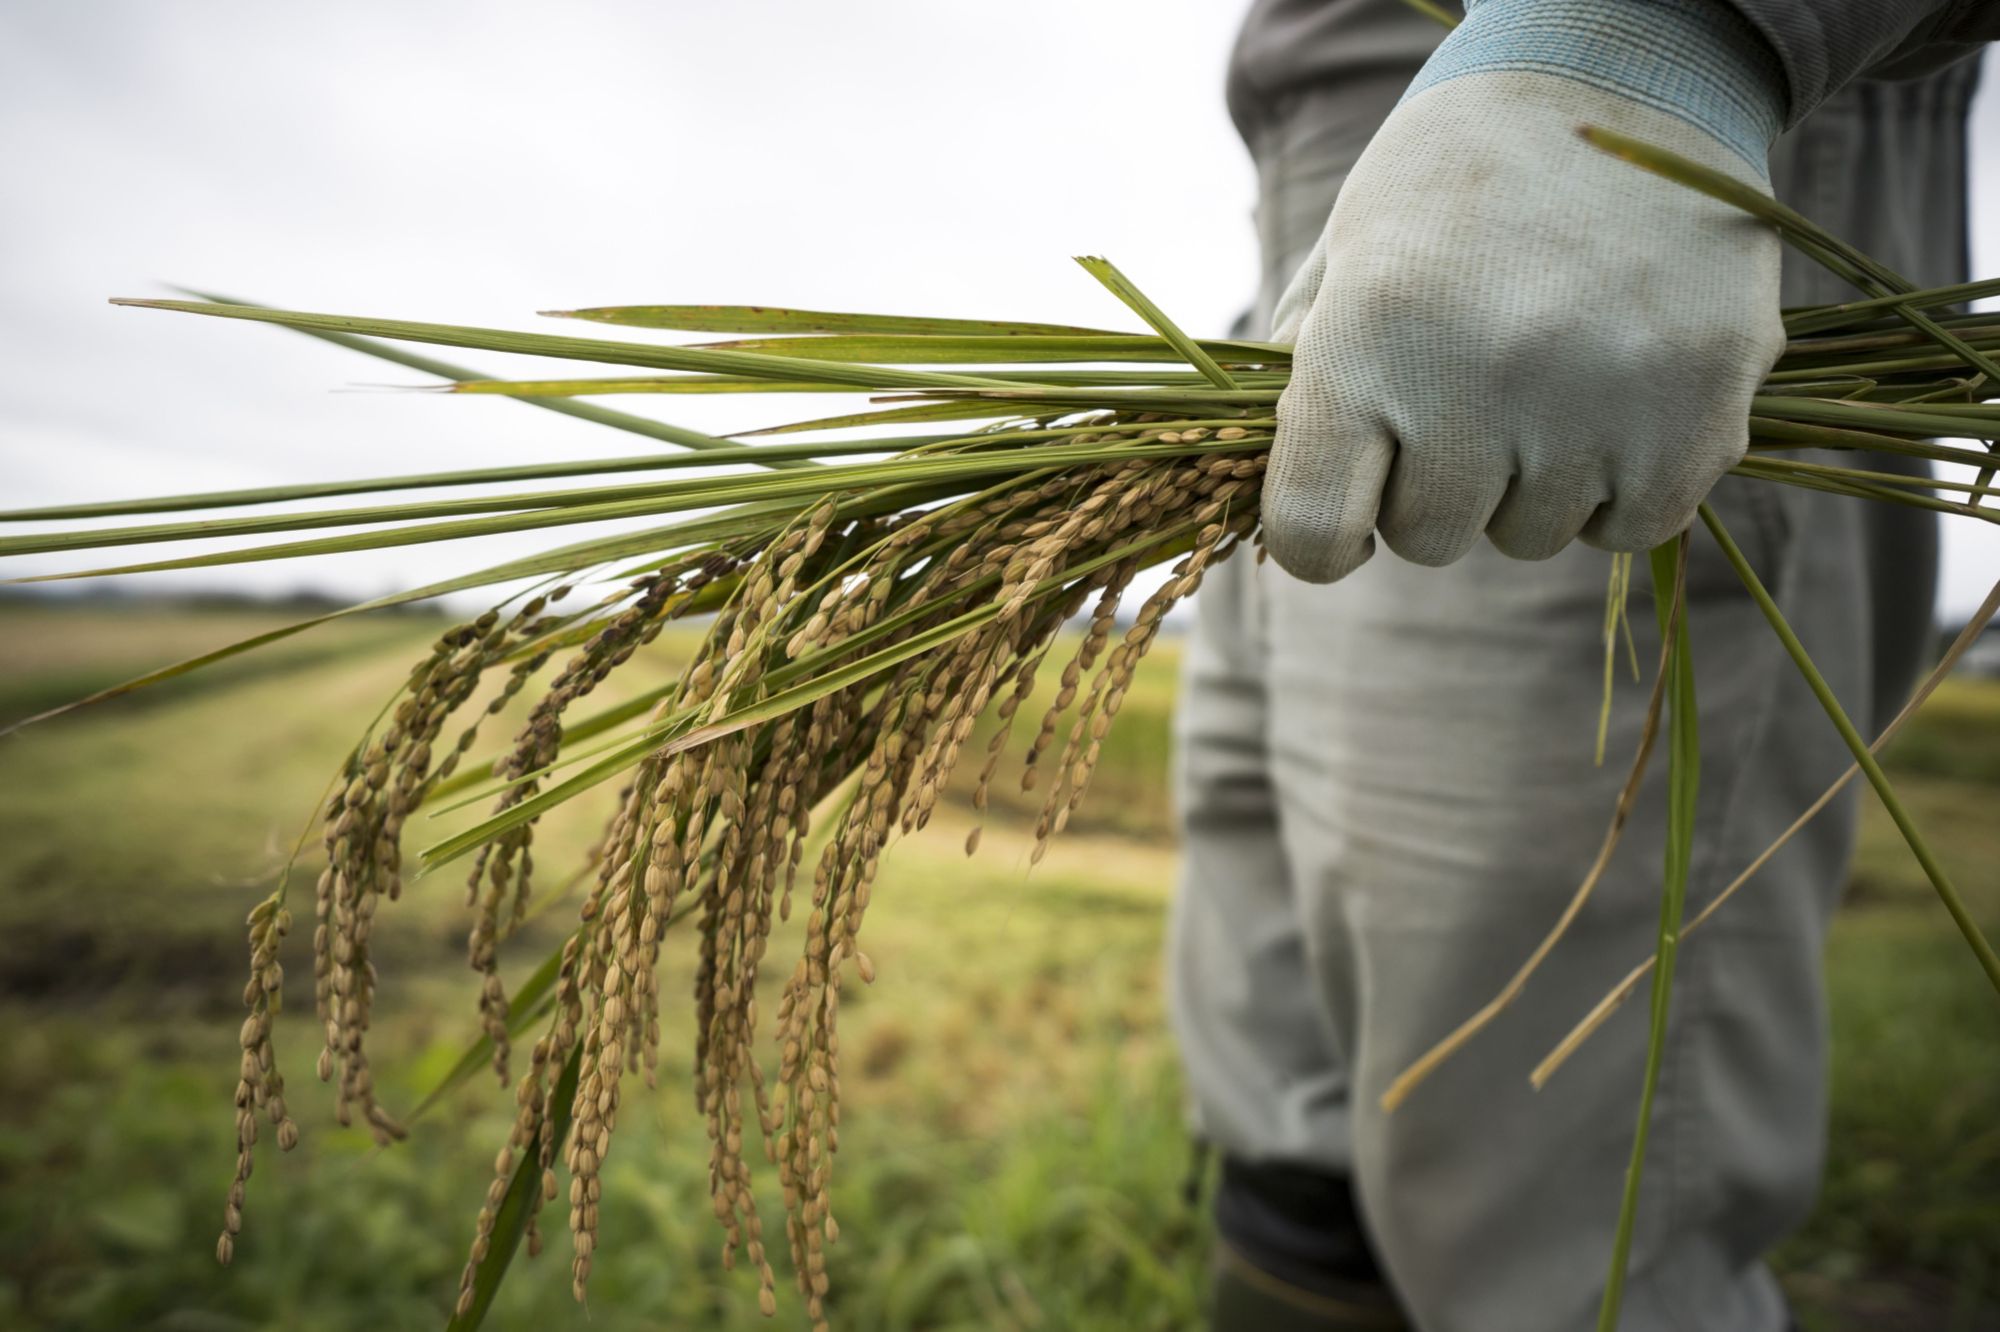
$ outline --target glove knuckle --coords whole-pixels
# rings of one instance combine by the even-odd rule
[[[1464,556],[1476,542],[1479,533],[1476,526],[1457,517],[1441,513],[1431,513],[1403,522],[1383,522],[1379,530],[1383,542],[1399,557],[1411,563],[1427,567],[1442,567],[1453,563]]]
[[[1654,503],[1628,498],[1615,503],[1586,529],[1584,535],[1589,544],[1614,552],[1633,553],[1648,550],[1670,539],[1686,528],[1693,515],[1694,503],[1682,508],[1670,508]]]
[[[1573,536],[1545,531],[1525,532],[1502,528],[1490,533],[1490,538],[1496,549],[1509,558],[1525,561],[1542,561],[1553,557],[1568,545]]]
[[[1569,545],[1589,516],[1589,510],[1567,516],[1544,507],[1511,514],[1509,521],[1494,523],[1488,530],[1489,539],[1502,554],[1517,560],[1538,561],[1551,558]]]

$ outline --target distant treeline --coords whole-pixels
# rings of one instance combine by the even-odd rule
[[[285,611],[304,615],[324,613],[351,605],[354,599],[307,586],[274,593],[227,590],[169,592],[136,590],[114,584],[78,588],[0,587],[0,607],[10,604],[52,605],[86,607],[127,606],[152,610],[224,611],[229,610]],[[1989,627],[1962,662],[1964,673],[2000,677],[2000,622]],[[447,609],[432,601],[387,607],[370,614],[436,618],[448,615]],[[1963,621],[1940,623],[1937,628],[1937,650],[1940,654],[1963,627]],[[1186,627],[1172,616],[1164,628],[1172,635]],[[1127,623],[1131,616],[1120,614],[1119,623]]]
[[[174,592],[144,591],[108,585],[73,589],[0,587],[0,604],[28,604],[40,606],[110,607],[125,606],[155,610],[217,611],[238,610],[277,611],[316,614],[346,608],[357,600],[314,588],[299,588],[271,593],[231,590],[209,590]],[[442,617],[446,611],[435,603],[412,603],[383,608],[371,614],[422,617]]]

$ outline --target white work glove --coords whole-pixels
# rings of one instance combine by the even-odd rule
[[[1746,452],[1748,400],[1780,352],[1779,243],[1771,229],[1734,209],[1608,156],[1577,137],[1580,125],[1603,126],[1675,151],[1769,191],[1764,158],[1784,116],[1785,86],[1774,54],[1723,0],[1477,0],[1367,147],[1342,188],[1321,240],[1277,307],[1275,339],[1296,342],[1291,382],[1283,396],[1262,505],[1267,545],[1280,566],[1304,580],[1334,582],[1370,558],[1376,531],[1399,557],[1430,566],[1459,560],[1484,531],[1506,555],[1548,558],[1577,537],[1614,551],[1644,550],[1682,531],[1711,487]]]

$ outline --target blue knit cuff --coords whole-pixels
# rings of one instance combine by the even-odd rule
[[[1676,116],[1712,134],[1764,175],[1770,146],[1782,128],[1787,98],[1785,76],[1777,57],[1759,33],[1724,0],[1470,0],[1466,19],[1444,40],[1403,96],[1407,99],[1428,88],[1465,75],[1498,71],[1532,71],[1577,80]]]

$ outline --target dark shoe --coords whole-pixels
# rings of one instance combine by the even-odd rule
[[[1224,1156],[1214,1204],[1218,1236],[1213,1273],[1212,1332],[1403,1332],[1410,1327],[1374,1258],[1346,1177],[1292,1163],[1252,1163]]]
[[[1294,1285],[1255,1266],[1225,1242],[1218,1239],[1212,1273],[1211,1332],[1409,1332],[1410,1327],[1386,1286],[1363,1283],[1318,1282],[1315,1289]]]

